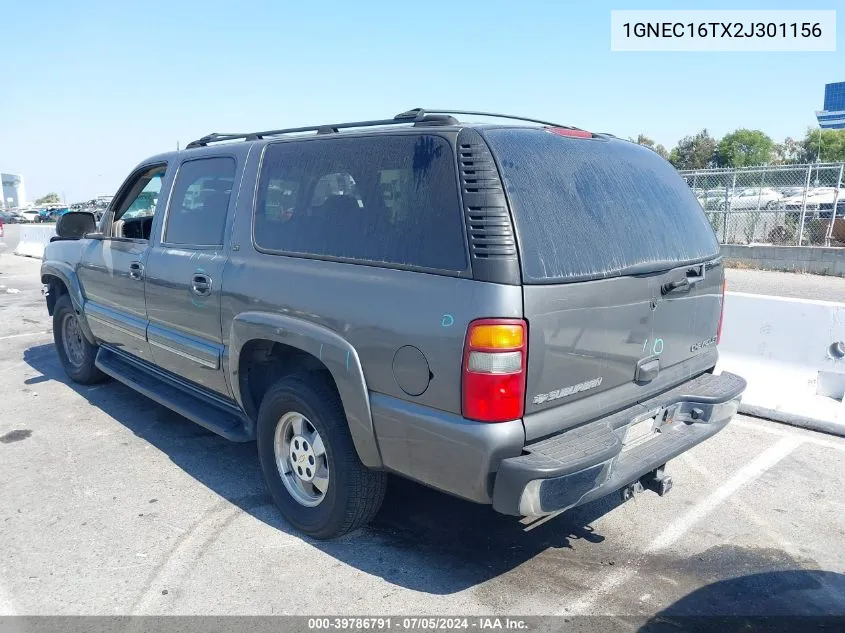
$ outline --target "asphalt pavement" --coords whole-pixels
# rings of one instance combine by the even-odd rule
[[[817,300],[845,302],[845,278],[839,277],[798,273],[741,269],[726,269],[727,291]]]
[[[299,534],[281,518],[265,492],[253,444],[231,444],[114,381],[90,387],[70,383],[57,360],[40,286],[37,260],[0,254],[0,373],[3,377],[0,434],[0,614],[361,614],[522,614],[670,616],[674,614],[845,614],[845,439],[739,416],[722,432],[668,465],[676,485],[665,499],[646,492],[623,504],[616,495],[552,518],[530,523],[393,478],[382,510],[371,526],[332,542],[316,542]]]

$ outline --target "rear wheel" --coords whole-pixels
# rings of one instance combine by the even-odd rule
[[[309,536],[321,539],[334,538],[364,525],[374,517],[381,505],[386,487],[386,474],[371,470],[361,463],[354,446],[340,399],[334,387],[325,376],[315,373],[287,376],[271,387],[262,400],[258,416],[257,443],[262,471],[273,500],[285,518],[295,527]]]
[[[92,384],[103,380],[106,376],[94,365],[98,347],[90,343],[85,337],[82,331],[78,316],[68,294],[63,294],[56,302],[53,313],[53,331],[56,348],[66,374],[75,382],[83,384]]]

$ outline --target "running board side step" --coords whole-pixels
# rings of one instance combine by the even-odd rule
[[[245,442],[254,440],[253,425],[238,409],[222,402],[218,402],[216,397],[210,394],[203,394],[200,390],[169,377],[165,373],[129,358],[120,353],[105,347],[100,347],[95,362],[96,366],[103,372],[151,399],[226,439],[237,442]]]

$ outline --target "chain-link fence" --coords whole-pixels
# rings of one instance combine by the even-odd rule
[[[787,245],[833,246],[845,247],[845,163],[820,163],[729,169],[684,170],[680,172],[700,202],[721,244],[748,244],[753,243]]]

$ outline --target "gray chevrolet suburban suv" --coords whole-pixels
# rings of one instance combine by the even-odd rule
[[[670,165],[648,148],[604,134],[514,116],[497,125],[461,123],[456,116],[485,114],[416,109],[390,119],[241,134],[211,134],[175,151],[146,159],[127,177],[98,226],[84,213],[66,213],[46,250],[41,271],[59,357],[70,379],[85,384],[110,376],[231,441],[256,441],[261,467],[273,500],[291,525],[316,538],[331,538],[369,522],[383,501],[387,473],[395,473],[510,515],[543,515],[588,502],[613,491],[669,491],[666,462],[721,430],[735,413],[746,382],[738,376],[714,372],[724,296],[723,265],[713,231],[691,191]]]

